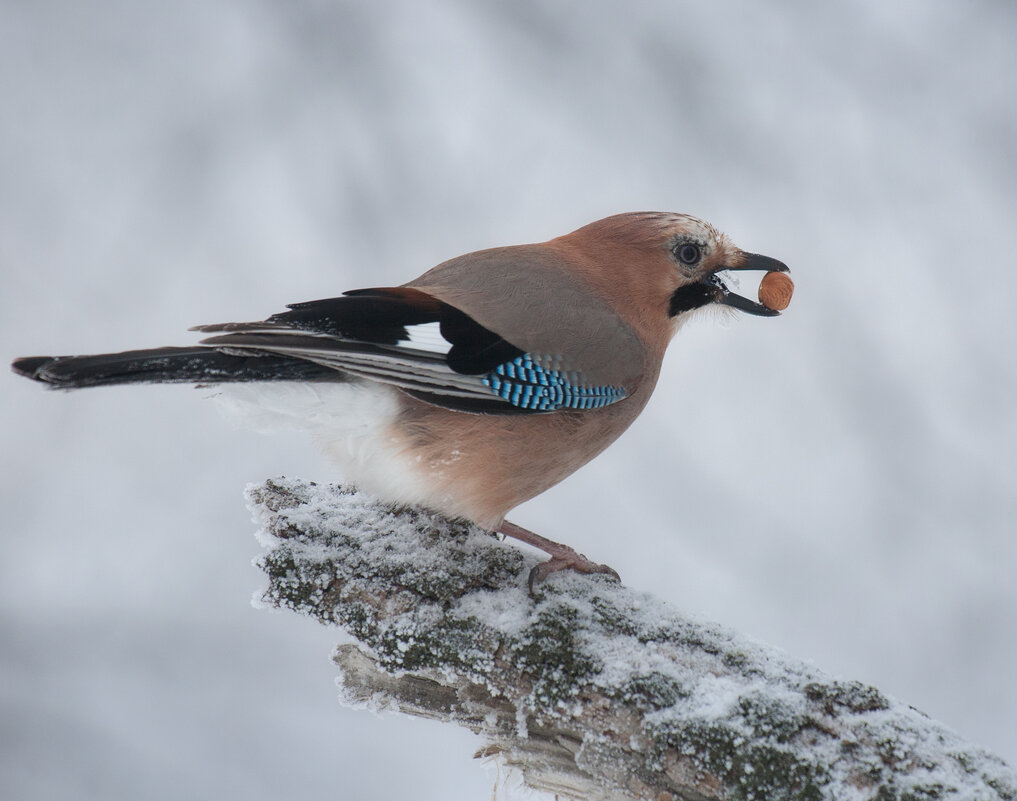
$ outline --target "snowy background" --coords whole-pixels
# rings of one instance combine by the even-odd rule
[[[185,0],[169,4],[0,1],[0,340],[4,358],[186,343],[190,324],[265,317],[289,302],[333,296],[348,288],[402,283],[443,259],[477,248],[547,239],[615,211],[683,210],[712,221],[743,247],[787,261],[798,289],[783,318],[694,323],[675,341],[653,402],[629,433],[588,468],[516,512],[514,521],[560,539],[617,568],[628,584],[798,655],[839,676],[872,682],[1017,764],[1017,378],[1013,235],[1017,210],[1017,7],[1007,2],[798,3],[376,2]],[[325,480],[336,477],[308,442],[232,430],[200,392],[182,386],[50,393],[10,374],[0,377],[0,494],[0,797],[14,799],[237,798],[488,799],[496,776],[468,758],[478,743],[468,734],[425,722],[341,709],[328,656],[337,635],[293,615],[253,610],[249,599],[265,582],[250,561],[259,552],[241,495],[244,484],[283,474]]]

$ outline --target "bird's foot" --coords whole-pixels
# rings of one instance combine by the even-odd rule
[[[568,546],[552,541],[522,527],[504,520],[498,531],[542,550],[549,554],[551,558],[531,569],[528,579],[528,586],[531,596],[535,585],[541,583],[553,573],[567,569],[586,574],[602,573],[620,581],[618,573],[608,565],[595,563]]]
[[[552,558],[533,567],[529,573],[528,582],[529,591],[532,596],[536,584],[542,583],[551,574],[562,570],[569,569],[585,574],[592,574],[596,573],[605,574],[620,582],[620,576],[614,569],[605,564],[597,564],[581,554],[564,545],[568,552],[567,556],[552,556]]]

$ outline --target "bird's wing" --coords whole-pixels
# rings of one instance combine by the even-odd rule
[[[202,344],[227,352],[267,352],[318,364],[341,372],[392,385],[428,402],[454,409],[490,413],[533,413],[600,408],[625,397],[624,386],[590,385],[564,353],[529,353],[494,331],[490,330],[456,307],[424,291],[410,287],[358,289],[340,297],[297,304],[263,322],[208,325],[194,329],[211,335]]]
[[[540,357],[541,364],[550,363],[557,369],[579,373],[582,385],[601,388],[622,387],[634,392],[643,378],[656,367],[645,345],[619,310],[632,305],[629,291],[618,283],[612,303],[584,277],[584,270],[575,266],[584,260],[544,244],[493,248],[446,261],[406,284],[457,308],[478,324],[497,333],[525,353]],[[639,315],[638,307],[630,313]]]

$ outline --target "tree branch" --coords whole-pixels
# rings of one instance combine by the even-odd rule
[[[945,726],[863,684],[836,680],[778,650],[748,640],[712,624],[690,620],[658,600],[597,576],[555,574],[531,599],[525,590],[529,563],[523,552],[468,524],[449,521],[419,509],[392,509],[347,488],[282,479],[249,488],[248,497],[268,550],[259,563],[271,581],[263,600],[341,627],[359,643],[340,645],[335,654],[347,702],[455,722],[479,733],[486,743],[476,756],[498,755],[533,788],[579,799],[804,799],[1017,799],[1017,775],[1001,759],[962,740]]]

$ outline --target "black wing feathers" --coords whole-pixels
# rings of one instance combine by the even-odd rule
[[[463,312],[447,304],[441,304],[443,308],[440,329],[442,336],[453,345],[447,356],[448,364],[454,371],[465,374],[486,374],[499,365],[523,355],[523,351],[505,340],[497,334],[481,326]]]
[[[299,329],[380,344],[394,345],[407,339],[407,326],[440,321],[440,302],[422,292],[406,288],[352,290],[341,297],[288,305],[289,311],[273,315],[268,321]]]
[[[523,351],[452,306],[420,290],[406,287],[355,290],[340,297],[296,304],[262,322],[215,324],[194,329],[211,335],[195,347],[170,347],[91,356],[29,357],[13,362],[15,372],[56,387],[71,388],[130,383],[206,383],[276,380],[320,380],[343,381],[356,377],[387,383],[425,401],[448,408],[487,413],[533,413],[497,396],[485,383],[485,376],[498,366],[521,355]],[[412,327],[436,323],[448,350],[434,339],[410,335]]]
[[[447,363],[455,372],[470,375],[486,374],[498,366],[523,354],[522,350],[477,323],[462,311],[419,290],[407,287],[352,290],[342,297],[289,305],[290,311],[270,316],[269,322],[300,329],[382,345],[395,345],[408,340],[407,326],[438,322],[441,334],[452,346],[447,356]]]
[[[311,362],[258,351],[244,353],[224,352],[208,347],[168,347],[89,356],[29,357],[14,360],[12,369],[21,375],[56,388],[71,389],[109,385],[144,383],[213,383],[239,381],[314,380],[345,381],[343,374]]]

